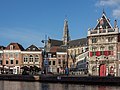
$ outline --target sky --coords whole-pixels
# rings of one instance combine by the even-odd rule
[[[42,47],[45,45],[40,41],[45,40],[45,36],[46,36],[52,39],[62,40],[63,35],[63,31],[64,21],[66,18],[68,20],[69,32],[71,40],[83,38],[87,36],[88,27],[89,28],[94,28],[97,23],[97,19],[101,18],[101,17],[103,10],[103,8],[106,13],[106,16],[109,18],[112,25],[114,24],[114,20],[116,19],[118,23],[118,27],[120,27],[120,0],[0,0],[0,45],[6,46],[8,45],[12,42],[20,43],[24,48],[26,48],[33,44],[37,46],[38,47]]]

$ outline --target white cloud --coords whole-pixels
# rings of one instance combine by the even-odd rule
[[[114,9],[113,12],[113,16],[116,18],[120,18],[120,8],[116,8],[118,9]]]
[[[96,4],[96,6],[118,6],[120,4],[120,0],[99,0]]]
[[[120,19],[120,5],[119,7],[120,3],[120,0],[100,0],[98,1],[97,1],[95,5],[97,6],[101,6],[105,7],[103,6],[108,7],[115,7],[110,9],[112,9],[112,13],[113,17],[118,18],[116,19]]]

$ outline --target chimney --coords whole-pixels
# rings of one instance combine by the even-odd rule
[[[117,26],[117,20],[115,20],[114,23],[114,28],[118,27]]]

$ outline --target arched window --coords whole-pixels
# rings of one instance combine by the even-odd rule
[[[38,62],[39,60],[39,58],[37,54],[35,57],[35,62]]]
[[[20,63],[18,62],[20,61],[16,60],[16,64]]]
[[[29,62],[33,62],[33,56],[31,54],[29,57]]]

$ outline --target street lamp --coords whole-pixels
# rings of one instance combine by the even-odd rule
[[[43,43],[44,43],[44,51],[43,56],[44,54],[43,65],[44,73],[47,74],[48,68],[48,63],[49,65],[47,58],[46,47],[47,49],[47,35],[45,35],[45,40],[40,41]]]
[[[106,60],[105,59],[108,70],[108,76],[110,74],[109,71],[109,62],[108,57],[104,57]]]
[[[98,66],[98,62],[99,58],[96,57],[96,75],[98,75],[98,69],[97,71]]]

